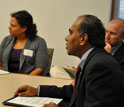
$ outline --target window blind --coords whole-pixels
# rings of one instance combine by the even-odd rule
[[[120,0],[119,5],[119,18],[120,18],[124,19],[124,0]]]

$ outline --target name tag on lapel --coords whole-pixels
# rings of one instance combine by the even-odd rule
[[[23,55],[32,57],[33,55],[33,50],[25,49],[24,48],[24,52]]]

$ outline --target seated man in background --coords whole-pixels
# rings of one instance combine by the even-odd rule
[[[120,65],[111,55],[104,50],[105,42],[105,30],[101,21],[96,17],[92,15],[84,15],[77,18],[77,19],[70,28],[69,30],[69,34],[65,37],[66,42],[67,41],[66,45],[67,53],[70,55],[76,56],[81,59],[75,77],[75,81],[74,86],[70,85],[66,85],[62,87],[44,85],[40,85],[39,88],[35,88],[27,85],[20,87],[15,93],[15,95],[22,96],[34,96],[38,95],[39,96],[46,97],[63,98],[63,100],[71,102],[70,103],[68,107],[124,107],[124,74]],[[55,103],[52,103],[44,105],[44,107],[58,107]]]
[[[105,42],[106,42],[105,50],[113,55],[113,56],[120,64],[124,69],[124,42],[123,44],[124,36],[124,20],[122,19],[114,19],[111,21],[110,22],[106,28]]]

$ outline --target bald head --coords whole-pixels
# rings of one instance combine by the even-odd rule
[[[118,30],[118,32],[121,32],[121,36],[124,36],[124,20],[122,19],[115,19],[111,20],[109,24],[113,25],[114,28]]]
[[[124,19],[122,19],[116,18],[118,19],[113,19],[109,22],[114,22],[123,23],[124,25]]]
[[[113,21],[112,19],[106,28],[106,31],[105,42],[108,43],[113,47],[114,47],[120,44],[120,42],[121,44],[124,39],[124,20],[122,19],[113,19]]]

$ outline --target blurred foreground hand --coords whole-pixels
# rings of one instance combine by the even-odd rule
[[[48,103],[50,104],[46,104],[42,107],[57,107],[59,106],[52,102]]]
[[[16,91],[14,95],[15,96],[36,96],[38,93],[38,89],[27,85],[25,85],[20,87],[16,90]]]

